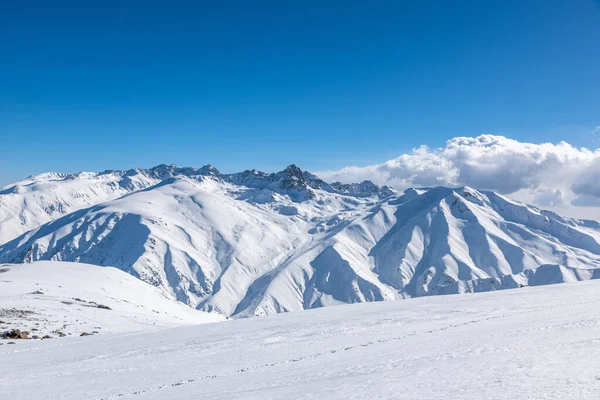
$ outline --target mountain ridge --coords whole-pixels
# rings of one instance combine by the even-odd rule
[[[106,201],[112,200],[133,192],[153,186],[168,178],[183,176],[198,180],[208,177],[261,190],[268,189],[274,192],[291,195],[297,202],[313,196],[312,192],[315,188],[352,196],[389,196],[395,192],[388,186],[380,187],[369,181],[353,185],[337,183],[330,185],[311,174],[301,170],[293,164],[278,173],[266,173],[255,170],[247,170],[239,173],[221,174],[214,166],[207,164],[200,168],[180,167],[174,164],[162,164],[148,169],[108,170],[100,172],[59,173],[51,172],[30,176],[23,180],[0,188],[0,224],[3,228],[0,232],[0,245],[42,224],[74,211]]]
[[[174,174],[176,166],[160,165],[148,174],[128,173],[132,183],[144,187],[113,199],[71,212],[43,224],[0,246],[0,262],[26,262],[40,260],[73,261],[117,267],[159,288],[172,297],[203,311],[215,311],[227,316],[244,317],[355,302],[375,301],[442,294],[484,291],[597,278],[600,265],[600,224],[594,221],[571,219],[511,200],[495,193],[466,187],[456,188],[435,187],[410,189],[397,193],[365,183],[345,186],[327,183],[293,165],[277,173],[267,174],[252,169],[236,174],[221,174],[212,166],[186,170],[186,174]]]

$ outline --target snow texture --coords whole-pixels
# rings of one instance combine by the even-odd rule
[[[115,268],[107,268],[77,263],[39,261],[28,264],[0,264],[0,332],[16,329],[41,337],[48,335],[56,339],[59,335],[79,335],[83,333],[98,333],[148,330],[163,327],[190,325],[224,320],[222,316],[215,314],[209,314],[194,310],[169,298],[165,293]]]
[[[3,398],[12,399],[170,399],[445,399],[596,399],[600,397],[600,375],[597,355],[600,350],[600,282],[594,281],[496,292],[413,299],[405,301],[347,305],[287,314],[147,332],[75,337],[44,341],[20,340],[16,345],[0,345],[0,384]]]

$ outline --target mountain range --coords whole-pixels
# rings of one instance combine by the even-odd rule
[[[171,165],[162,165],[149,169],[70,174],[51,173],[34,176],[0,189],[0,262],[19,263],[42,260],[67,261],[115,267],[159,288],[167,295],[197,309],[237,317],[261,315],[347,303],[375,301],[439,294],[474,292],[600,278],[600,223],[568,218],[512,200],[496,193],[467,187],[455,188],[438,187],[406,189],[403,193],[365,181],[357,184],[328,183],[292,164],[281,172],[269,174],[254,170],[224,175],[210,165],[199,168],[183,168]]]

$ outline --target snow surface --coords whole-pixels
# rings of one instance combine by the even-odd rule
[[[115,268],[107,268],[77,263],[39,261],[29,264],[0,264],[0,332],[12,329],[30,331],[30,335],[58,337],[57,331],[69,335],[79,335],[84,332],[91,333],[95,331],[99,333],[146,330],[154,328],[205,323],[224,320],[222,316],[194,310],[169,298],[165,293]]]
[[[55,399],[398,399],[598,399],[600,393],[600,281],[586,282],[485,293],[421,298],[398,302],[384,302],[338,306],[287,314],[147,332],[66,338],[46,341],[19,341],[16,345],[0,345],[0,383],[2,398]]]

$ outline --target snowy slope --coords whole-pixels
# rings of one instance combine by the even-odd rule
[[[224,176],[210,166],[192,173],[167,173],[168,177],[157,184],[113,200],[65,215],[0,246],[0,261],[17,263],[44,260],[74,261],[119,268],[158,287],[174,298],[205,311],[216,311],[228,316],[260,315],[339,304],[431,295],[493,290],[592,279],[600,277],[600,226],[597,222],[570,219],[515,202],[494,193],[465,188],[453,189],[440,187],[408,190],[401,194],[366,183],[355,185],[328,184],[294,166],[275,174],[248,171]]]
[[[197,324],[224,320],[222,316],[215,314],[209,314],[194,310],[169,298],[161,291],[115,268],[105,268],[77,263],[55,262],[42,261],[29,264],[8,264],[0,265],[0,325],[0,332],[12,329],[28,330],[31,335],[57,337],[59,332],[69,335],[78,335],[84,332],[114,332],[148,330],[153,328]]]
[[[0,244],[8,241],[29,230],[63,215],[104,201],[117,198],[134,191],[156,184],[166,177],[172,175],[172,171],[166,166],[160,166],[149,170],[107,171],[99,173],[85,172],[73,174],[48,173],[30,177],[24,180],[0,189]]]
[[[150,332],[65,338],[60,341],[20,341],[16,344],[0,346],[0,386],[4,398],[51,399],[171,399],[441,399],[596,399],[600,397],[600,375],[597,355],[600,351],[600,281],[588,282],[465,295],[421,298],[404,301],[349,305],[257,318]]]
[[[379,187],[368,181],[357,184],[344,184],[336,183],[329,185],[310,173],[305,172],[293,165],[278,173],[269,174],[254,170],[249,170],[234,174],[222,174],[210,164],[200,168],[182,167],[164,164],[148,169],[133,169],[124,171],[82,172],[73,174],[49,173],[32,176],[22,181],[0,188],[0,245],[26,232],[63,215],[155,185],[166,179],[174,177],[184,177],[198,179],[204,176],[218,177],[220,180],[255,189],[257,198],[269,199],[276,192],[282,192],[299,200],[311,197],[311,187],[334,193],[338,193],[362,197],[377,195],[384,197],[394,193],[389,187]]]

